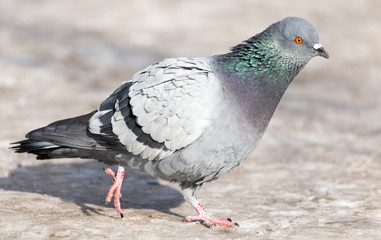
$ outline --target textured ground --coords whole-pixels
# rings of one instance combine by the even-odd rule
[[[162,0],[152,1],[60,0],[1,0],[0,6],[0,239],[272,239],[381,239],[381,69],[381,30],[380,1],[370,0],[304,2],[295,0],[259,1],[198,0],[188,1]],[[263,140],[247,161],[236,170],[201,190],[199,198],[213,215],[231,218],[240,223],[241,228],[229,229],[217,227],[210,230],[196,223],[183,223],[181,218],[194,212],[183,200],[176,185],[160,182],[141,173],[128,171],[124,186],[122,204],[126,218],[120,220],[112,206],[102,204],[111,180],[102,170],[103,164],[94,161],[67,159],[52,161],[35,161],[31,155],[15,154],[7,148],[10,142],[22,139],[26,132],[58,119],[78,115],[92,110],[118,86],[136,71],[165,57],[180,56],[202,56],[222,53],[232,46],[288,15],[304,17],[314,24],[320,32],[321,42],[331,54],[331,60],[313,59],[290,87],[278,108]]]

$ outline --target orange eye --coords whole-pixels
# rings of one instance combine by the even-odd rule
[[[300,37],[296,37],[295,40],[295,41],[297,44],[301,44],[303,41]]]

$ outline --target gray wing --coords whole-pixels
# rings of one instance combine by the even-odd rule
[[[91,133],[100,135],[106,138],[117,139],[125,146],[128,151],[145,159],[154,160],[160,160],[170,155],[177,150],[187,146],[201,136],[205,129],[211,124],[214,110],[221,95],[221,87],[205,58],[179,58],[175,59],[168,59],[150,66],[134,75],[132,79],[123,83],[112,95],[101,104],[97,112],[90,118],[88,128]]]

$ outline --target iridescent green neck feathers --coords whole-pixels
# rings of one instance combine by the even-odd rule
[[[268,83],[282,83],[288,85],[292,80],[304,66],[306,62],[300,62],[293,57],[292,53],[285,51],[279,43],[267,36],[266,32],[263,32],[232,48],[231,52],[224,55],[220,55],[219,60],[220,64],[222,64],[233,73],[234,73],[241,78],[253,78],[255,75],[257,80],[268,81]]]

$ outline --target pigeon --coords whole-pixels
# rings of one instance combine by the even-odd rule
[[[234,169],[243,162],[254,149],[263,135],[282,96],[289,85],[302,68],[316,55],[329,59],[329,55],[320,43],[317,30],[306,20],[296,17],[288,17],[271,25],[262,32],[235,46],[228,53],[206,57],[186,58],[182,57],[165,59],[138,72],[130,79],[126,81],[99,105],[98,109],[87,114],[54,122],[46,126],[29,132],[24,140],[13,143],[12,148],[17,152],[25,152],[37,155],[37,159],[72,158],[96,159],[107,164],[119,166],[116,173],[110,167],[104,170],[114,179],[106,197],[106,203],[110,203],[113,197],[116,210],[123,217],[120,201],[122,184],[126,167],[140,170],[154,177],[179,183],[182,194],[199,215],[185,217],[185,221],[199,222],[209,227],[216,225],[230,227],[239,226],[229,218],[213,218],[198,201],[197,195],[203,184],[219,178]]]

